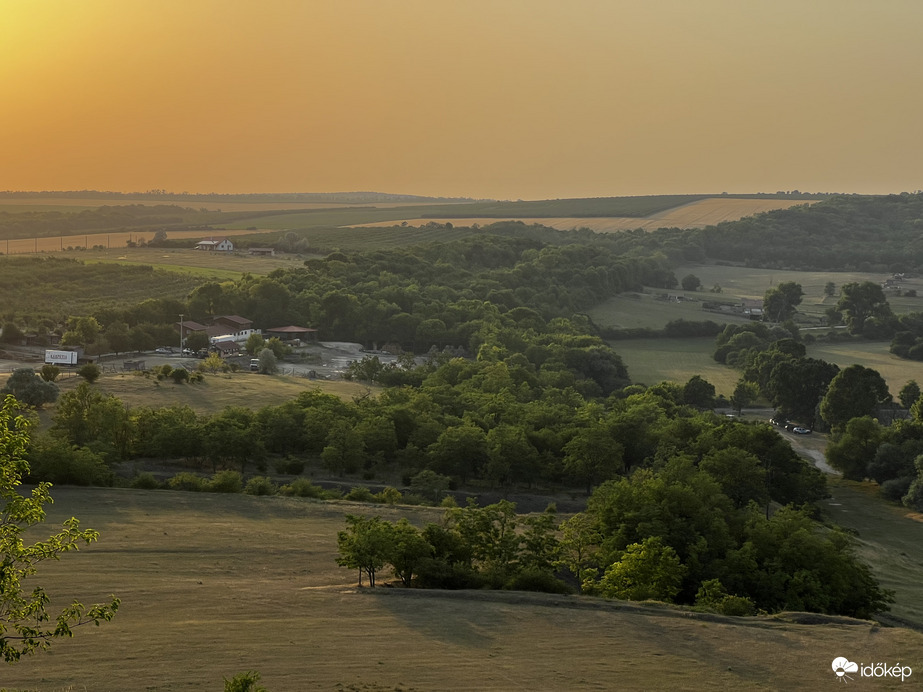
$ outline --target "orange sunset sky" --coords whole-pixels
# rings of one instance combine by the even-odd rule
[[[792,190],[881,193],[923,189],[923,2],[916,0],[45,0],[0,0],[0,190],[149,190],[201,192],[317,192],[359,190],[505,199],[676,193]]]

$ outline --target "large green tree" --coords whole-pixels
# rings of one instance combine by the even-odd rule
[[[831,381],[826,394],[821,402],[820,412],[825,421],[835,429],[844,427],[849,420],[864,416],[874,416],[879,406],[890,401],[891,397],[886,382],[876,370],[855,364],[839,372]]]
[[[80,528],[79,520],[72,518],[66,521],[60,530],[43,540],[30,545],[24,539],[26,530],[43,522],[45,518],[44,506],[52,501],[49,483],[41,483],[28,494],[21,493],[21,479],[30,471],[25,457],[31,423],[16,412],[20,404],[8,395],[0,406],[0,656],[9,663],[17,662],[21,657],[50,647],[55,639],[73,636],[73,628],[90,623],[98,624],[112,619],[119,607],[119,599],[114,597],[107,603],[87,607],[75,600],[56,614],[49,611],[50,597],[42,587],[34,583],[39,563],[51,559],[57,560],[65,553],[98,540],[98,531]]]
[[[765,314],[768,319],[775,322],[782,322],[792,318],[801,302],[804,294],[801,285],[795,282],[782,282],[776,286],[767,290],[764,295],[763,308]]]
[[[891,310],[881,285],[870,281],[849,283],[842,286],[840,298],[835,309],[846,316],[846,323],[851,333],[860,334],[864,332],[866,327],[866,321],[872,318],[886,319],[892,316]]]

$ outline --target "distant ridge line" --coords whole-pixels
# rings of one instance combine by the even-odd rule
[[[98,199],[129,200],[133,199],[173,201],[228,202],[289,203],[295,202],[308,203],[330,203],[357,204],[407,202],[418,202],[461,203],[493,201],[459,197],[431,197],[415,195],[365,191],[322,193],[191,193],[185,192],[177,193],[164,190],[151,190],[143,192],[123,192],[88,190],[58,191],[7,191],[0,191],[0,198],[19,198],[40,199],[44,198],[67,199]]]

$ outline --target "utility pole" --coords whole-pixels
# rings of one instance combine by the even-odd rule
[[[182,354],[183,346],[183,324],[184,314],[180,314],[180,326],[179,324],[180,330],[180,351]]]

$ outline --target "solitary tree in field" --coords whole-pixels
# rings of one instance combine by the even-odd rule
[[[701,281],[696,275],[690,274],[681,279],[681,283],[683,290],[688,291],[697,291],[701,285]]]
[[[43,588],[32,583],[38,564],[47,559],[59,559],[62,554],[79,548],[80,543],[88,544],[98,539],[98,532],[80,528],[78,519],[68,519],[59,531],[44,540],[31,545],[23,542],[23,534],[27,528],[42,523],[45,518],[44,504],[52,502],[49,483],[41,483],[27,496],[20,492],[21,479],[30,469],[24,457],[28,443],[31,422],[15,413],[19,405],[13,397],[7,396],[0,407],[0,657],[11,664],[24,656],[50,647],[54,639],[73,636],[73,628],[89,623],[98,624],[112,619],[119,606],[119,599],[113,597],[109,603],[86,607],[77,600],[65,607],[56,615],[48,612],[49,598]]]

